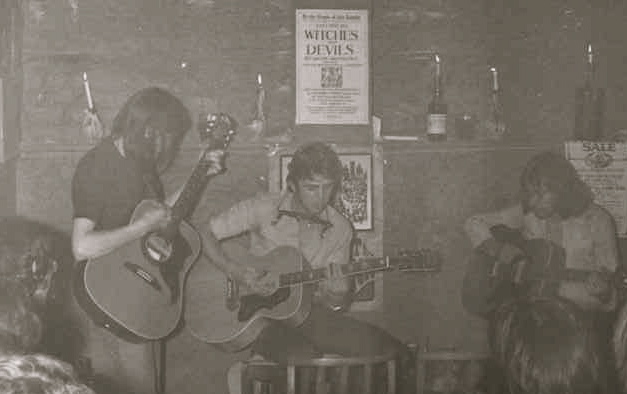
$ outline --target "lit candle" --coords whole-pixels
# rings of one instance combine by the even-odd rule
[[[498,81],[498,73],[496,68],[495,67],[491,67],[490,70],[492,74],[492,87],[493,91],[497,91],[499,90]]]
[[[265,120],[264,108],[265,94],[265,90],[263,87],[262,77],[261,73],[257,73],[257,89],[256,110],[255,119],[260,120]]]
[[[87,78],[86,72],[84,72],[83,75],[83,80],[84,88],[87,99],[88,105],[88,109],[92,112],[94,108],[90,89],[89,82]]]
[[[593,54],[591,44],[588,44],[587,51],[587,59],[589,64],[592,64],[593,62]]]
[[[438,54],[435,54],[435,58],[436,68],[435,74],[436,80],[439,80],[441,72],[440,66],[441,68],[440,59],[440,58]]]
[[[435,63],[436,69],[435,67],[434,84],[434,90],[438,95],[440,90],[441,74],[441,69],[440,58],[437,52],[434,56]]]

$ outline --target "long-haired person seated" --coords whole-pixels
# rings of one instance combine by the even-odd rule
[[[557,298],[531,298],[515,300],[504,304],[496,311],[491,327],[492,346],[495,358],[511,394],[578,394],[613,393],[609,382],[608,365],[604,364],[606,358],[600,355],[601,349],[596,334],[587,320],[581,317],[581,311],[568,302]]]
[[[572,302],[593,315],[596,320],[607,320],[617,307],[617,296],[612,279],[619,264],[616,230],[613,218],[604,208],[595,203],[591,189],[581,178],[574,167],[563,155],[550,151],[535,154],[526,164],[520,176],[519,201],[495,211],[475,214],[466,220],[465,229],[475,252],[470,260],[462,291],[464,305],[469,311],[487,317],[493,308],[508,298],[507,283],[519,283],[526,286],[516,285],[516,291],[533,284],[531,294],[555,295]]]

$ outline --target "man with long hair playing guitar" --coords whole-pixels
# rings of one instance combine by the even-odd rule
[[[616,273],[620,268],[615,225],[609,213],[594,201],[592,191],[565,157],[551,150],[535,154],[527,163],[520,176],[520,200],[513,205],[491,212],[476,214],[466,220],[465,229],[474,249],[468,264],[462,288],[462,302],[468,311],[492,321],[494,313],[500,305],[513,299],[525,299],[536,296],[557,298],[569,302],[582,311],[589,320],[594,323],[604,346],[604,354],[609,354],[609,339],[611,324],[619,303],[620,278]]]
[[[519,282],[525,286],[529,281],[534,291],[542,289],[550,291],[552,296],[559,296],[587,311],[614,312],[617,303],[612,274],[619,268],[619,260],[615,225],[609,213],[593,201],[592,191],[579,176],[570,162],[558,153],[547,151],[535,155],[527,164],[520,175],[520,202],[496,211],[474,215],[465,222],[465,229],[476,252],[468,269],[462,294],[464,305],[473,313],[489,312],[490,305],[482,305],[487,293],[498,288],[486,284],[491,276],[495,279],[492,284],[496,285],[499,278],[506,282]],[[492,305],[503,300],[493,299],[499,294],[491,294]],[[496,275],[500,272],[512,275]],[[581,277],[575,279],[577,272]]]
[[[116,261],[98,260],[153,232],[167,229],[173,219],[172,207],[182,190],[166,198],[159,174],[169,167],[186,133],[192,124],[189,112],[178,98],[162,88],[150,87],[136,92],[124,104],[113,121],[110,137],[105,138],[82,157],[77,166],[72,183],[73,222],[72,249],[82,275],[76,275],[79,282],[87,277],[83,261],[90,260],[88,267],[100,267],[122,263],[120,278],[135,281],[137,288],[158,295],[166,292],[168,286],[164,286],[147,272],[152,264],[142,270],[140,259]],[[159,353],[165,351],[158,341],[135,337],[131,333],[113,330],[122,319],[117,319],[89,289],[82,291],[84,283],[75,286],[76,298],[91,319],[85,319],[84,328],[87,341],[84,352],[98,377],[102,377],[112,392],[128,394],[150,394],[161,391],[159,375]],[[140,302],[142,297],[124,296],[126,289],[114,276],[108,274],[92,279],[105,287],[107,296],[121,296],[129,309]],[[206,154],[208,176],[222,172],[223,150],[217,149]],[[101,313],[89,313],[91,304],[102,307]],[[148,316],[159,313],[146,308],[138,313]],[[139,214],[137,208],[144,202],[148,202]],[[152,249],[159,250],[156,244]]]
[[[204,251],[211,261],[237,283],[257,294],[270,295],[276,292],[279,285],[279,275],[270,268],[266,270],[233,258],[215,241],[248,233],[250,237],[249,252],[256,256],[266,255],[278,247],[289,246],[297,249],[312,268],[328,267],[327,279],[320,282],[314,293],[311,308],[301,324],[294,325],[284,321],[272,321],[263,329],[252,343],[252,353],[284,365],[290,357],[318,357],[324,354],[336,354],[344,356],[367,356],[395,352],[401,357],[407,357],[407,350],[403,343],[378,327],[350,317],[342,313],[351,303],[351,282],[340,274],[338,267],[349,262],[353,229],[351,224],[332,204],[342,178],[342,165],[335,151],[322,141],[303,145],[296,150],[288,167],[287,188],[280,193],[264,193],[238,203],[211,219],[209,228],[203,231]],[[243,363],[236,363],[229,372],[229,388],[232,394],[239,393]],[[202,303],[202,299],[189,301]]]

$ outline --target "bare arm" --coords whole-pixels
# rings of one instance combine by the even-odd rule
[[[592,228],[592,233],[594,237],[593,243],[595,260],[598,265],[604,269],[611,272],[615,272],[618,267],[619,262],[616,229],[612,218],[608,215],[603,214],[593,221]]]
[[[592,245],[592,253],[596,267],[590,267],[590,269],[600,268],[600,273],[592,273],[586,281],[562,281],[558,290],[559,295],[574,302],[584,309],[591,310],[613,311],[617,306],[617,290],[610,279],[618,265],[618,250],[615,227],[611,217],[604,213],[592,218],[590,233],[593,238]]]
[[[169,209],[165,205],[155,202],[152,206],[145,210],[142,216],[127,225],[110,230],[95,230],[96,223],[90,219],[81,217],[75,218],[73,222],[72,239],[72,250],[76,260],[93,259],[111,252],[126,243],[139,238],[150,231],[166,227],[170,219],[170,214]]]
[[[203,248],[203,253],[209,258],[210,262],[227,275],[233,279],[241,283],[245,283],[245,278],[246,268],[241,264],[229,258],[222,247],[219,240],[216,237],[211,230],[202,232]]]
[[[148,231],[148,229],[143,222],[136,222],[129,225],[108,231],[94,231],[95,224],[92,220],[84,218],[75,218],[73,222],[72,241],[72,248],[74,256],[77,260],[81,260],[95,258],[109,253],[124,244],[140,237]]]
[[[278,287],[278,276],[269,274],[264,276],[263,272],[234,259],[227,255],[219,240],[239,235],[248,231],[256,225],[256,203],[253,199],[238,202],[226,211],[211,218],[209,225],[202,233],[203,245],[203,252],[210,262],[232,279],[244,285],[254,292],[264,294],[271,294]]]
[[[563,281],[560,284],[558,291],[558,295],[574,303],[585,310],[596,310],[608,312],[614,310],[617,305],[617,295],[615,289],[607,289],[607,294],[603,296],[596,295],[591,292],[587,282]]]
[[[238,283],[243,285],[253,292],[258,294],[269,295],[273,293],[278,289],[279,279],[279,274],[274,272],[260,271],[251,266],[246,265],[229,257],[222,247],[220,242],[210,230],[202,234],[203,242],[203,253],[208,258],[210,263],[214,265],[227,276]]]

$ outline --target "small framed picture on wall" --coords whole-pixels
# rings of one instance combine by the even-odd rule
[[[372,153],[349,153],[338,155],[342,163],[343,169],[341,187],[336,199],[334,206],[352,222],[355,230],[373,230],[373,182]],[[280,191],[287,187],[286,180],[288,172],[288,165],[292,158],[292,155],[282,155],[280,158]]]

